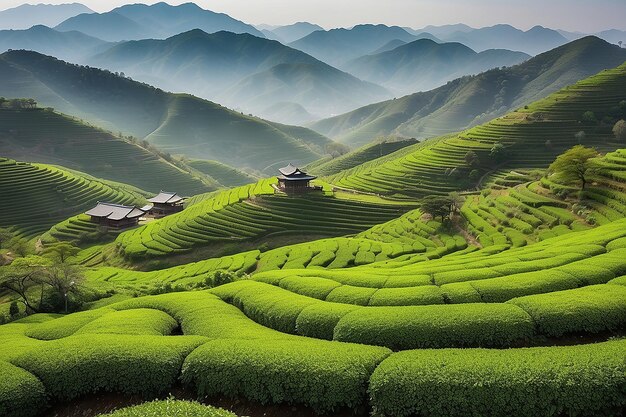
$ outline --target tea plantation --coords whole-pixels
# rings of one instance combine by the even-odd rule
[[[618,145],[609,145],[614,139],[609,127],[603,127],[596,123],[582,122],[583,114],[591,112],[600,120],[626,99],[626,63],[614,69],[604,71],[553,94],[544,99],[490,122],[473,128],[456,135],[428,141],[403,149],[400,155],[391,154],[386,157],[343,171],[329,177],[329,182],[343,187],[375,193],[408,197],[419,197],[430,194],[438,194],[470,188],[477,185],[481,176],[497,167],[504,168],[546,167],[559,154],[576,143],[575,135],[582,131],[581,139],[585,145],[606,149],[615,149]],[[499,153],[492,152],[496,143],[502,146]],[[468,161],[466,157],[471,150],[477,156]]]
[[[106,201],[121,204],[145,204],[146,193],[133,187],[94,178],[84,174],[42,164],[28,164],[0,157],[0,193],[6,198],[2,206],[2,214],[0,218],[0,227],[9,227],[19,236],[30,238],[40,234],[59,222],[88,209],[99,201]]]
[[[41,416],[54,405],[73,403],[103,392],[148,402],[104,415],[114,417],[163,415],[234,416],[231,412],[207,406],[218,399],[288,407],[291,413],[388,417],[622,416],[626,407],[626,149],[611,138],[609,123],[585,124],[580,115],[591,110],[601,119],[626,98],[626,65],[601,73],[505,117],[462,133],[415,144],[326,178],[339,186],[371,192],[352,194],[336,191],[325,181],[315,182],[323,188],[305,195],[287,196],[275,192],[275,178],[192,197],[184,211],[119,234],[114,243],[85,248],[77,257],[86,268],[83,289],[95,298],[73,314],[30,314],[0,326],[0,416]],[[37,196],[58,191],[57,180],[107,192],[106,184],[54,168],[3,160],[0,169],[33,171],[18,178],[46,181]],[[558,154],[581,141],[603,151],[591,160],[585,187],[554,170],[544,170]],[[43,235],[42,245],[51,240],[68,240],[90,233],[83,217],[67,217]],[[434,216],[421,196],[462,189],[445,216]],[[140,271],[147,263],[172,259],[178,254],[185,264]],[[205,256],[203,249],[228,245],[241,249],[222,256]],[[491,161],[495,143],[505,143],[506,159]],[[201,403],[176,401],[167,395],[182,392],[181,398],[197,398]],[[301,237],[299,244],[280,244],[282,238]],[[275,240],[276,247],[249,245]],[[479,174],[469,179],[470,164]],[[19,220],[18,208],[10,212]]]

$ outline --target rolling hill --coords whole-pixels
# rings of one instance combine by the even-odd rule
[[[54,26],[59,24],[69,18],[85,13],[93,13],[93,11],[83,4],[77,3],[61,4],[57,5],[47,4],[23,4],[17,7],[12,8],[0,11],[0,28],[5,29],[23,30],[37,25]]]
[[[216,161],[202,160],[189,160],[187,165],[207,175],[226,187],[236,187],[255,182],[258,180],[250,175],[244,172]]]
[[[398,40],[406,42],[410,42],[417,39],[416,35],[411,35],[405,30],[397,26],[373,25],[358,25],[350,29],[340,28],[327,31],[316,31],[288,45],[304,52],[322,61],[339,68],[348,61],[373,52],[391,41]]]
[[[293,42],[306,36],[316,31],[324,30],[321,26],[307,22],[298,22],[290,25],[280,26],[271,29],[272,34],[278,38],[278,40],[285,44]]]
[[[526,60],[531,57],[523,53],[504,50],[489,50],[479,53],[459,43],[439,43],[426,39],[419,39],[390,50],[358,58],[347,63],[343,66],[345,70],[361,79],[382,85],[392,91],[402,95],[420,91],[426,91],[440,86],[451,80],[466,75],[476,74],[492,68],[515,65]]]
[[[85,124],[75,119],[45,109],[21,110],[0,109],[0,155],[18,160],[59,165],[89,174],[94,177],[129,184],[149,192],[156,193],[163,189],[174,190],[184,195],[192,195],[217,189],[219,184],[209,178],[195,177],[188,171],[167,161],[157,154],[138,145],[99,129]]]
[[[91,59],[90,63],[96,66],[124,73],[170,91],[187,92],[222,103],[228,106],[265,117],[274,117],[270,108],[279,103],[293,103],[301,106],[309,113],[322,117],[341,113],[362,105],[390,97],[389,93],[381,87],[365,82],[332,67],[302,52],[285,46],[278,42],[260,38],[247,34],[235,34],[230,32],[206,33],[200,30],[194,30],[163,40],[147,40],[122,43]],[[287,122],[295,121],[282,119]]]
[[[447,36],[442,36],[442,40],[450,42],[459,42],[479,52],[489,49],[505,49],[519,51],[532,55],[536,55],[543,52],[553,49],[568,42],[566,38],[556,31],[551,29],[540,26],[535,26],[527,31],[523,31],[508,25],[501,24],[494,26],[471,30],[451,33]]]
[[[49,165],[24,163],[0,157],[0,192],[4,195],[11,195],[11,199],[3,204],[3,212],[0,218],[0,227],[9,227],[16,235],[27,238],[33,237],[47,230],[56,223],[89,209],[99,201],[104,201],[114,203],[144,206],[146,196],[144,192],[123,184],[104,181],[77,172],[73,172]]]
[[[236,33],[248,33],[255,36],[264,37],[262,33],[252,26],[232,18],[225,14],[212,12],[201,8],[194,3],[190,3],[174,6],[162,2],[151,5],[139,4],[131,4],[122,6],[105,13],[82,14],[68,19],[55,28],[60,31],[80,31],[88,35],[109,41],[138,40],[138,39],[155,38],[161,39],[194,29],[198,29],[212,33],[222,31],[228,31]]]
[[[367,106],[337,117],[316,122],[312,128],[341,142],[351,145],[365,144],[377,137],[392,134],[408,137],[426,138],[464,129],[501,115],[512,109],[543,97],[556,90],[607,68],[615,67],[626,60],[626,51],[595,37],[585,37],[533,58],[521,64],[508,68],[491,70],[476,76],[457,79],[437,89]]]
[[[110,47],[109,43],[96,38],[91,37],[79,32],[74,31],[68,32],[59,32],[46,26],[38,25],[25,30],[0,30],[0,52],[4,52],[10,49],[22,49],[35,51],[43,54],[55,56],[61,59],[74,62],[84,62],[85,58],[101,52]]]
[[[62,112],[80,117],[105,128],[146,139],[170,153],[188,155],[194,158],[213,159],[239,167],[247,167],[257,170],[266,170],[273,174],[276,166],[290,162],[305,164],[318,158],[330,140],[307,129],[280,125],[232,111],[220,105],[188,95],[171,94],[155,88],[106,71],[69,64],[35,52],[15,51],[0,55],[0,90],[8,97],[33,97],[43,106],[51,106]],[[298,137],[291,136],[294,131],[298,131]]]
[[[581,143],[612,151],[620,147],[610,130],[615,119],[624,117],[626,108],[623,103],[626,99],[626,62],[614,69],[605,70],[506,115],[460,133],[427,140],[405,148],[392,154],[333,175],[326,180],[342,187],[405,198],[412,198],[469,189],[480,185],[482,176],[496,169],[511,169],[545,167],[558,155],[574,145]],[[600,121],[606,116],[609,120],[606,124],[597,121],[584,122],[584,112],[593,112]],[[477,156],[468,162],[467,155],[470,151]]]

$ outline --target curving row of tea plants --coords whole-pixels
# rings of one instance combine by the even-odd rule
[[[587,124],[582,122],[583,114],[591,111],[600,120],[626,99],[626,63],[614,69],[607,70],[555,93],[537,102],[485,124],[470,129],[459,134],[423,142],[404,149],[397,155],[393,154],[329,176],[329,182],[346,188],[406,198],[462,190],[476,186],[481,176],[496,168],[546,167],[558,155],[575,143],[575,134],[584,131],[584,144],[607,149],[616,149],[608,143],[614,139],[610,129],[594,123]],[[502,145],[504,150],[499,156],[491,153],[496,144]],[[473,152],[477,157],[473,163],[465,159],[468,152]]]

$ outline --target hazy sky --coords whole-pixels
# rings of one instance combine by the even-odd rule
[[[487,26],[499,23],[508,23],[523,29],[527,29],[537,24],[554,28],[576,31],[592,32],[612,28],[626,30],[626,0],[415,0],[196,0],[197,4],[204,8],[225,13],[249,23],[287,24],[305,20],[317,23],[327,28],[349,26],[359,23],[383,23],[417,28],[432,24],[436,25],[462,22],[477,27]],[[156,3],[152,0],[83,0],[82,3],[97,11],[106,11],[123,4],[136,2]],[[24,0],[0,0],[0,10],[24,3]],[[46,3],[65,3],[78,0],[45,0]],[[169,4],[180,4],[190,0],[169,0]]]

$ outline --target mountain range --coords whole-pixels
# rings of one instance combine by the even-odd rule
[[[370,105],[336,117],[320,121],[310,125],[313,129],[342,143],[354,146],[365,144],[380,136],[395,135],[406,137],[425,138],[461,130],[499,116],[510,110],[546,96],[559,89],[607,68],[612,68],[626,61],[626,50],[593,36],[582,38],[530,59],[522,64],[507,68],[496,68],[477,75],[459,78],[431,91],[413,94],[400,98]]]
[[[259,172],[274,173],[276,166],[290,162],[302,164],[318,159],[332,142],[327,138],[308,129],[271,122],[232,111],[218,104],[184,94],[171,94],[158,89],[103,70],[70,64],[38,53],[25,51],[12,51],[0,55],[0,90],[6,97],[31,97],[37,100],[41,106],[50,106],[64,113],[74,115],[116,132],[143,138],[167,152],[203,159],[213,159],[241,168],[248,167]]]
[[[477,53],[465,45],[458,43],[438,43],[428,39],[419,39],[391,50],[361,57],[351,61],[343,66],[345,70],[362,79],[379,84],[401,95],[433,89],[461,76],[479,73],[492,68],[518,64],[531,57],[527,54],[505,50],[489,50]]]
[[[163,39],[193,29],[198,29],[211,33],[222,31],[229,31],[235,33],[247,33],[260,37],[265,37],[262,33],[251,25],[242,22],[222,13],[217,13],[201,8],[194,3],[190,3],[174,6],[161,2],[153,5],[137,4],[124,5],[105,13],[85,13],[70,18],[55,27],[60,31],[79,31],[91,36],[110,41],[134,40],[152,38]]]
[[[72,17],[85,13],[93,13],[93,11],[84,5],[77,3],[55,5],[47,4],[39,4],[35,5],[29,4],[25,4],[12,8],[0,11],[0,29],[27,29],[36,25],[55,26]]]
[[[278,42],[249,35],[224,32],[209,34],[199,30],[192,30],[164,40],[146,40],[121,43],[90,59],[89,63],[95,66],[123,72],[132,77],[171,91],[193,92],[198,95],[244,111],[286,122],[304,122],[310,119],[310,114],[323,117],[342,113],[363,105],[391,97],[390,93],[381,87],[358,79],[300,51],[286,46]],[[280,113],[287,102],[305,109],[303,119],[282,119]]]

